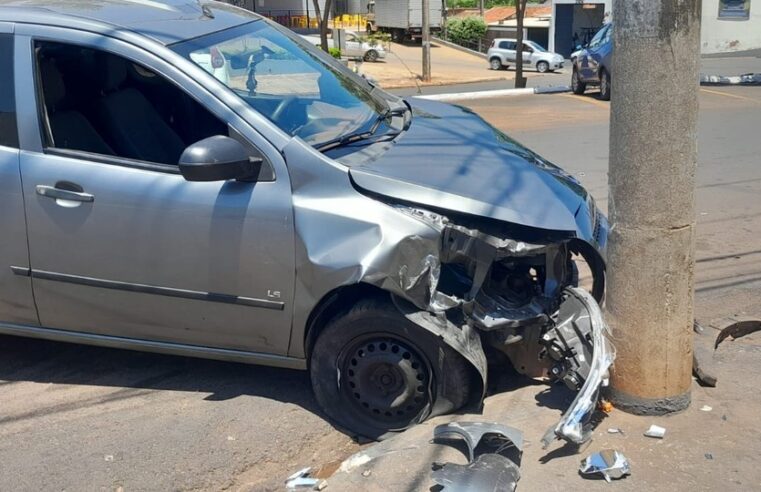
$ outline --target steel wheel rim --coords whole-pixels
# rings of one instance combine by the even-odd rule
[[[427,409],[431,402],[430,393],[431,371],[428,363],[416,348],[408,342],[385,334],[373,334],[356,339],[342,352],[340,371],[341,388],[345,395],[361,418],[392,429],[405,427]]]

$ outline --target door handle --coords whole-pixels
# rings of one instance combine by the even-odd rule
[[[70,201],[87,202],[94,202],[94,195],[78,191],[69,190],[51,186],[43,185],[36,185],[36,193],[42,196],[50,198]]]

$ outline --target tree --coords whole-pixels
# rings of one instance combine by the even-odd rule
[[[321,45],[321,49],[326,52],[329,52],[328,39],[327,37],[328,33],[328,22],[332,8],[332,0],[325,0],[325,7],[322,13],[319,4],[321,0],[313,0],[316,15],[319,25]]]
[[[526,84],[526,79],[523,75],[523,29],[527,0],[516,0],[515,4],[516,8],[517,35],[516,36],[516,63],[515,88],[525,88]]]

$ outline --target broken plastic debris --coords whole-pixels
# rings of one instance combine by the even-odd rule
[[[627,458],[620,452],[615,450],[607,449],[594,453],[581,462],[579,472],[583,475],[601,474],[608,483],[613,479],[619,479],[631,473],[630,466]]]
[[[465,465],[447,463],[432,472],[431,477],[436,484],[442,486],[442,490],[449,492],[482,491],[498,491],[511,492],[515,490],[517,483],[520,478],[520,472],[518,466],[510,460],[502,455],[491,453],[481,454],[475,461]]]
[[[703,405],[700,409],[701,411],[708,412],[712,411],[712,407],[707,405]]]
[[[667,429],[653,424],[644,434],[645,436],[650,437],[662,439],[665,435]]]
[[[607,431],[610,434],[619,434],[623,435],[624,433],[622,429],[618,428],[608,428]]]
[[[105,454],[104,459],[106,462],[110,462],[114,461],[114,456],[112,455],[106,455]]]
[[[601,400],[599,404],[599,406],[600,410],[607,414],[609,414],[612,412],[614,408],[613,404],[609,401],[605,400]]]
[[[523,434],[520,430],[504,425],[495,423],[475,422],[453,422],[439,425],[434,428],[434,440],[453,434],[458,435],[464,439],[467,445],[469,454],[469,462],[475,461],[475,451],[478,446],[486,436],[492,436],[500,440],[502,444],[500,447],[515,447],[521,454],[523,446]]]
[[[327,487],[327,483],[325,480],[309,477],[311,471],[311,467],[307,467],[298,471],[287,478],[285,483],[286,485],[286,489],[290,491],[305,490],[322,490]]]
[[[714,458],[712,454],[710,453],[705,453],[705,458],[709,460],[713,460]]]

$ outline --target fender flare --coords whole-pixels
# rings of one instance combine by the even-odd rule
[[[468,324],[458,325],[449,319],[445,313],[436,314],[419,309],[411,303],[396,295],[391,294],[393,304],[405,318],[439,338],[445,343],[465,358],[479,376],[481,385],[480,392],[473,391],[473,400],[478,395],[478,406],[480,410],[486,393],[488,370],[487,360],[480,335],[476,329]]]

